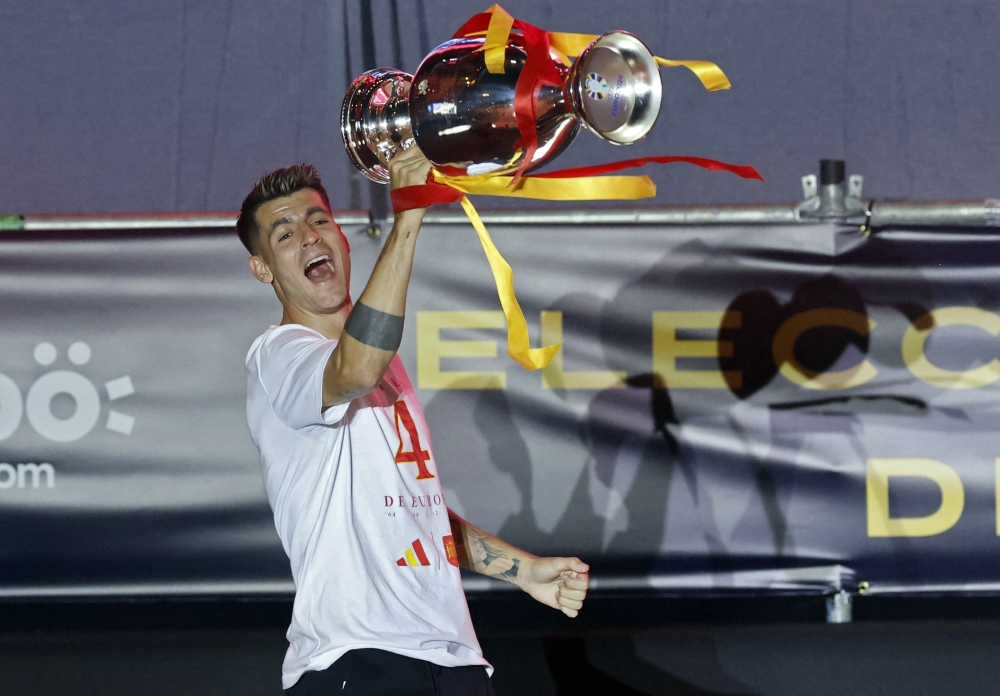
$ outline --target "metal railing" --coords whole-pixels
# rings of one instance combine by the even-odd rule
[[[480,214],[487,225],[669,225],[686,226],[709,225],[797,225],[817,222],[817,218],[803,213],[799,204],[780,205],[728,205],[640,207],[630,208],[486,211]],[[44,215],[0,216],[0,231],[64,231],[202,229],[234,228],[236,212],[211,213],[82,215]],[[1000,199],[961,201],[891,202],[872,201],[867,204],[870,217],[867,223],[871,228],[899,226],[955,227],[1000,227]],[[369,210],[334,211],[336,221],[343,226],[375,225]],[[469,225],[464,212],[432,211],[425,216],[425,224],[452,225]],[[823,221],[865,225],[867,214],[863,212]]]

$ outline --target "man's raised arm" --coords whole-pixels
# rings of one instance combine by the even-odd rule
[[[494,578],[513,583],[541,603],[561,611],[571,618],[576,617],[582,607],[589,584],[589,566],[577,558],[548,558],[538,557],[521,550],[489,534],[469,523],[449,509],[448,513],[461,567]]]
[[[407,293],[416,241],[425,209],[412,209],[397,215],[369,280],[347,319],[338,345],[333,352],[324,372],[323,408],[349,401],[374,389],[381,379],[400,344]],[[399,154],[389,162],[391,186],[397,188],[426,183],[431,164],[414,145]]]

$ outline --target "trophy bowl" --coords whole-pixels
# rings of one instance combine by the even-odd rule
[[[413,75],[390,68],[369,71],[356,78],[345,94],[341,116],[341,131],[350,159],[367,178],[380,183],[389,183],[388,160],[399,150],[415,143],[440,172],[454,176],[513,173],[520,168],[525,153],[514,107],[517,82],[528,56],[520,36],[512,33],[505,49],[504,73],[490,73],[485,65],[484,37],[457,38],[440,45],[424,59]],[[614,31],[599,37],[584,49],[569,68],[555,51],[549,53],[563,84],[557,86],[541,85],[535,101],[537,146],[526,169],[536,169],[562,152],[574,138],[582,125],[601,138],[616,144],[629,144],[643,138],[653,126],[661,107],[662,89],[657,65],[651,51],[637,38],[628,32]]]

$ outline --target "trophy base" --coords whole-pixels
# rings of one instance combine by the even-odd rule
[[[346,150],[353,163],[369,179],[377,183],[389,184],[388,161],[401,149],[405,149],[414,142],[410,120],[408,101],[412,76],[399,70],[383,68],[369,71],[356,78],[346,92],[341,111],[341,129]]]
[[[616,31],[602,35],[581,52],[572,67],[567,86],[573,111],[596,136],[616,144],[627,144],[638,141],[648,133],[656,121],[661,106],[662,90],[658,66],[652,53],[637,37],[625,31]]]

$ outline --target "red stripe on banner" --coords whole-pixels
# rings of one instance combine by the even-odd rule
[[[407,564],[405,558],[402,558],[397,560],[396,564],[403,567],[407,566]]]
[[[413,542],[413,548],[422,566],[429,566],[430,563],[425,553],[419,538]]]
[[[638,168],[652,163],[665,164],[679,162],[692,164],[708,170],[729,172],[746,179],[765,180],[755,167],[744,165],[736,165],[706,158],[681,156],[655,156],[632,159],[597,165],[564,169],[540,174],[532,174],[532,178],[570,178],[596,176],[632,168]]]

